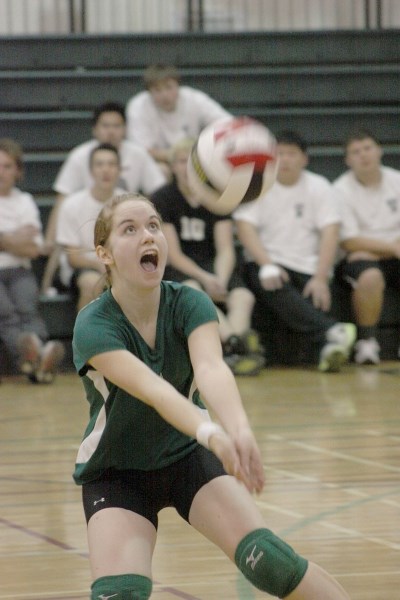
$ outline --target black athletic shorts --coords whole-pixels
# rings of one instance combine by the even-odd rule
[[[192,452],[178,461],[164,468],[150,471],[134,470],[119,471],[115,469],[109,469],[98,479],[82,486],[83,504],[87,523],[96,512],[106,508],[117,507],[130,510],[146,518],[157,528],[158,524],[158,514],[161,509],[168,507],[174,507],[187,522],[194,497],[201,487],[213,479],[226,474],[221,463],[212,452],[199,445]]]
[[[378,261],[370,260],[360,260],[348,262],[346,260],[342,260],[336,267],[335,275],[339,280],[345,282],[352,287],[353,287],[362,273],[367,269],[376,268],[380,269],[387,284],[400,289],[400,260],[396,259],[383,259]]]

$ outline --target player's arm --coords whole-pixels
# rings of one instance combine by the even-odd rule
[[[208,407],[232,438],[238,451],[242,467],[251,482],[251,489],[261,491],[264,484],[264,475],[260,452],[257,445],[246,414],[235,379],[231,371],[223,360],[221,345],[217,321],[213,321],[200,326],[191,333],[188,340],[191,359],[194,370],[196,383],[202,399]]]
[[[199,428],[207,422],[201,412],[169,383],[157,375],[135,356],[126,350],[113,350],[96,355],[89,360],[90,364],[108,380],[157,411],[159,415],[177,429],[194,438],[198,437]],[[222,462],[226,471],[244,482],[252,489],[244,472],[241,467],[239,457],[234,444],[229,435],[222,429],[210,435],[208,443],[210,448]]]
[[[214,264],[214,270],[222,284],[226,287],[228,283],[236,264],[236,259],[233,236],[233,222],[229,219],[224,219],[217,222],[214,227],[214,241],[216,252]]]

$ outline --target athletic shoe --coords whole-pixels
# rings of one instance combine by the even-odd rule
[[[35,374],[36,383],[52,383],[54,379],[57,369],[65,353],[63,344],[58,341],[49,341],[44,346],[41,352],[39,364]]]
[[[18,340],[19,360],[19,370],[26,375],[30,377],[35,373],[40,360],[42,348],[42,343],[39,337],[34,333],[25,333],[20,336]]]
[[[246,352],[246,348],[244,342],[240,336],[236,335],[231,335],[223,344],[223,348],[224,354],[228,356],[235,355],[244,355]]]
[[[265,361],[264,357],[258,354],[250,354],[242,355],[236,354],[232,354],[224,357],[225,361],[232,371],[235,376],[255,376],[259,374],[262,369],[265,365]]]
[[[242,336],[242,340],[245,347],[246,353],[265,355],[265,350],[263,346],[260,341],[259,334],[254,330],[251,329]]]
[[[348,360],[348,350],[341,345],[333,342],[329,342],[324,345],[320,353],[320,356],[318,368],[321,372],[338,372],[343,364]]]
[[[356,340],[357,336],[357,330],[356,326],[352,323],[346,323],[338,322],[327,330],[326,335],[326,339],[328,343],[333,343],[342,347],[347,353],[347,357],[349,357],[353,346]]]
[[[377,341],[374,337],[372,337],[368,339],[361,339],[356,342],[355,346],[355,350],[354,359],[356,363],[360,365],[365,364],[380,364],[380,347]]]

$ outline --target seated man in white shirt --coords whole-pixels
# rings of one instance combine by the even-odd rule
[[[70,283],[72,290],[78,295],[77,306],[78,311],[97,296],[103,289],[105,282],[105,272],[104,265],[97,258],[94,247],[94,225],[98,215],[105,202],[115,195],[125,193],[122,188],[117,187],[120,176],[120,161],[118,153],[115,147],[109,144],[100,144],[92,150],[89,160],[89,166],[93,181],[92,185],[66,197],[61,206],[58,216],[56,240],[58,244],[64,248],[69,265],[73,271]]]
[[[150,194],[165,183],[165,178],[156,162],[149,155],[144,148],[133,142],[125,139],[126,127],[125,110],[123,105],[111,101],[101,105],[94,111],[92,132],[94,138],[81,144],[70,151],[58,174],[54,184],[54,189],[57,193],[57,202],[50,216],[46,234],[46,241],[50,243],[54,242],[56,229],[57,215],[61,203],[66,196],[88,187],[93,183],[92,174],[89,168],[89,159],[91,151],[100,143],[112,144],[118,151],[120,158],[120,175],[119,186],[129,192],[141,192],[145,194]]]
[[[0,338],[16,368],[26,375],[33,383],[51,383],[65,352],[61,342],[49,340],[49,333],[39,311],[39,290],[37,281],[31,267],[31,259],[37,258],[43,251],[42,225],[38,208],[31,194],[22,191],[16,186],[23,174],[22,150],[18,143],[10,139],[0,139]]]
[[[329,281],[337,249],[340,220],[337,200],[332,186],[327,179],[306,169],[308,161],[306,143],[296,132],[287,131],[277,135],[279,162],[277,180],[269,191],[258,200],[240,206],[233,215],[237,223],[239,238],[249,258],[246,270],[248,285],[265,311],[280,319],[291,330],[308,334],[311,346],[313,344],[320,371],[337,371],[348,358],[356,335],[356,327],[352,324],[339,323],[328,314],[331,304]]]
[[[161,65],[152,65],[145,70],[144,77],[144,85],[146,90],[137,94],[130,99],[126,107],[127,121],[127,138],[145,147],[154,159],[163,165],[165,172],[169,173],[169,151],[180,140],[189,138],[196,139],[203,128],[217,119],[231,116],[223,107],[203,91],[187,86],[180,86],[180,76],[175,66]]]
[[[378,364],[380,360],[380,349],[376,336],[383,303],[385,286],[392,286],[400,291],[400,171],[381,165],[382,148],[371,132],[364,130],[353,132],[348,138],[345,147],[346,164],[350,168],[334,182],[334,186],[340,191],[343,204],[341,246],[346,253],[346,257],[338,266],[336,273],[337,277],[351,287],[352,305],[358,329],[358,340],[355,346],[355,361],[359,364]]]

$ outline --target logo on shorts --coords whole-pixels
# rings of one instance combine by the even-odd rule
[[[100,600],[109,600],[109,599],[117,596],[119,594],[117,593],[109,596],[105,596],[104,594],[99,595],[98,598]]]
[[[93,504],[93,506],[96,506],[98,503],[103,502],[103,503],[105,502],[105,498],[103,497],[99,499],[94,501]]]
[[[261,551],[259,552],[255,558],[254,554],[256,550],[256,545],[255,545],[251,553],[246,559],[246,567],[251,562],[250,566],[253,572],[255,568],[257,563],[261,558],[265,552]]]

